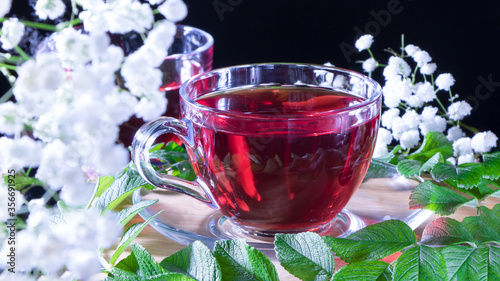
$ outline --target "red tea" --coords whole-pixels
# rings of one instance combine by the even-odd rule
[[[277,232],[315,230],[327,224],[342,210],[361,183],[369,165],[378,127],[378,116],[370,119],[359,118],[341,110],[364,101],[361,97],[324,89],[304,87],[268,87],[237,90],[206,95],[196,100],[198,104],[228,112],[238,112],[239,118],[214,117],[210,124],[194,124],[195,146],[191,152],[193,165],[201,177],[208,181],[212,192],[223,213],[245,229],[267,229],[270,233]],[[318,116],[316,118],[302,118],[306,115]],[[340,113],[331,115],[335,110]]]

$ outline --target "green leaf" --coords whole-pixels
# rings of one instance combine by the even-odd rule
[[[402,149],[400,145],[396,145],[390,152],[385,155],[379,157],[373,158],[374,160],[386,163],[392,163],[392,161],[398,152],[399,153]]]
[[[216,241],[214,249],[214,255],[221,269],[222,275],[222,280],[246,280],[250,281],[273,280],[279,280],[276,269],[268,257],[261,252],[247,244],[244,239],[237,239],[235,240],[220,240]]]
[[[492,210],[484,206],[480,206],[478,209],[478,213],[482,221],[500,235],[500,217]]]
[[[432,169],[430,170],[431,175],[435,181],[440,182],[450,179],[451,180],[455,180],[455,182],[458,178],[456,167],[450,163],[446,162],[447,163],[436,163]]]
[[[168,257],[161,261],[160,265],[168,271],[180,273],[198,280],[210,281],[221,280],[221,270],[215,258],[209,249],[201,241],[195,241],[187,247]]]
[[[484,200],[489,196],[493,194],[499,190],[499,187],[491,181],[487,179],[483,178],[482,178],[478,185],[469,189],[461,189],[457,187],[456,188],[461,191],[475,197],[478,201],[480,201]]]
[[[397,281],[402,280],[431,280],[435,281],[440,280],[447,280],[447,270],[445,260],[442,254],[435,249],[424,245],[419,245],[421,246],[413,247],[406,251],[396,260],[393,276],[393,280]]]
[[[392,177],[394,174],[394,165],[379,161],[375,159],[371,161],[369,168],[366,175],[364,179],[375,178],[383,178]]]
[[[111,185],[95,202],[92,207],[100,211],[104,212],[108,210],[112,210],[115,208],[132,193],[139,188],[147,184],[147,183],[139,174],[135,169],[129,169],[115,180]]]
[[[124,226],[136,215],[141,211],[146,208],[151,206],[158,202],[158,199],[153,200],[148,200],[142,201],[131,206],[131,207],[124,209],[119,212],[118,211],[117,217],[118,223],[119,221],[122,226]]]
[[[150,157],[162,163],[161,167],[172,175],[181,178],[192,181],[196,178],[194,171],[189,161],[189,157],[185,149],[181,146],[174,142],[169,142],[161,149],[150,152]]]
[[[110,187],[114,180],[114,177],[110,176],[102,176],[98,178],[98,182],[96,183],[97,187],[95,192],[94,197],[100,197],[105,190]]]
[[[422,164],[420,161],[408,159],[407,159],[400,161],[397,166],[397,169],[399,173],[408,178],[417,175],[419,175],[419,172],[422,166]]]
[[[114,265],[116,261],[121,254],[139,234],[156,216],[162,212],[163,211],[160,211],[146,221],[141,223],[137,223],[129,227],[122,237],[117,247],[110,260],[110,265]]]
[[[318,234],[311,232],[292,234],[277,234],[274,241],[276,256],[281,265],[290,273],[302,280],[329,280],[334,273],[335,267],[334,257],[326,242]]]
[[[360,262],[352,263],[347,265],[343,267],[332,277],[331,281],[340,281],[347,280],[345,281],[358,280],[364,280],[368,281],[371,280],[375,281],[380,280],[391,280],[393,279],[386,275],[387,272],[392,272],[388,268],[392,266],[386,262],[380,261],[362,261]]]
[[[136,274],[139,270],[139,265],[135,256],[134,252],[132,251],[127,257],[118,262],[111,272],[114,275],[116,275],[117,268],[118,269],[125,272]]]
[[[142,246],[136,243],[133,243],[130,245],[135,257],[139,268],[139,275],[147,278],[160,275],[166,273],[167,273],[156,261],[146,249]]]
[[[500,178],[500,151],[498,152],[487,154],[483,154],[482,156],[484,168],[484,172],[483,176],[488,179],[496,180],[496,179]]]
[[[446,261],[447,268],[448,274],[448,280],[483,280],[476,277],[480,276],[481,266],[481,262],[484,266],[486,263],[484,258],[477,259],[480,254],[481,250],[475,251],[479,249],[471,246],[456,245],[448,246],[442,249],[441,252]],[[476,253],[474,256],[474,251]]]
[[[3,177],[5,185],[13,187],[16,190],[20,190],[27,186],[34,185],[45,186],[45,184],[41,181],[36,178],[29,176],[25,173],[20,172],[13,175],[11,174],[4,174]]]
[[[345,238],[323,237],[335,254],[348,263],[357,262],[364,260],[378,260],[390,255],[416,243],[417,239],[415,234],[411,228],[403,222],[398,220],[388,220],[376,224],[370,225],[352,234]]]
[[[468,229],[478,244],[490,242],[500,241],[500,234],[493,228],[487,224],[488,219],[485,219],[481,216],[471,216],[463,219],[462,223],[464,227]]]
[[[439,152],[438,152],[423,164],[419,171],[419,175],[426,172],[430,172],[434,167],[436,164],[440,163],[444,163],[445,161],[441,153]]]
[[[448,188],[437,185],[430,181],[425,181],[417,186],[412,192],[409,205],[411,209],[426,209],[434,211],[436,214],[445,215],[449,215],[453,213],[462,205],[470,200]]]
[[[465,163],[458,166],[456,170],[458,176],[457,183],[458,187],[468,189],[478,185],[482,178],[484,171],[484,166],[480,163]]]
[[[500,280],[500,247],[495,246],[493,245],[489,245],[488,248],[488,280]]]
[[[454,219],[446,217],[441,217],[427,224],[422,234],[421,243],[428,245],[448,245],[466,243],[474,243],[474,238],[470,232],[458,221]]]
[[[425,162],[437,153],[441,153],[443,158],[446,159],[453,156],[453,149],[452,142],[448,140],[444,134],[436,132],[430,132],[425,135],[424,140],[420,148],[413,153],[408,155],[407,159],[417,160],[421,162]]]

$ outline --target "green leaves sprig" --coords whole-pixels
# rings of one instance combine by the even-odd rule
[[[425,228],[420,243],[412,229],[400,220],[389,220],[366,227],[344,238],[323,237],[311,232],[295,234],[277,234],[274,243],[277,260],[283,268],[301,280],[497,280],[500,276],[500,204],[491,209],[480,207],[479,215],[467,217],[461,222],[454,219],[443,217],[429,223]],[[161,276],[162,280],[278,280],[276,268],[269,258],[242,239],[216,241],[213,251],[198,241],[158,263],[140,246],[132,244],[132,253],[109,271],[109,276],[106,280],[140,280],[155,280]],[[335,264],[340,259],[349,263],[335,272]],[[400,255],[395,261],[390,261],[387,257]]]

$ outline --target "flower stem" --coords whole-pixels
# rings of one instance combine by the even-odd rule
[[[30,58],[24,51],[23,49],[18,46],[16,46],[14,47],[15,51],[16,51],[20,54],[21,58],[25,61],[29,60]]]
[[[436,99],[437,103],[438,103],[445,114],[447,115],[447,111],[443,104],[441,102],[439,98],[437,96]]]
[[[13,95],[13,92],[11,87],[8,91],[3,94],[0,98],[0,103],[3,103],[9,100]]]
[[[0,63],[0,67],[5,67],[7,69],[17,71],[17,66],[12,65],[3,63]]]
[[[50,24],[40,23],[23,20],[19,21],[21,22],[26,26],[35,28],[48,31],[57,31],[56,26]]]
[[[462,122],[460,122],[459,125],[465,129],[466,129],[471,132],[475,134],[476,134],[480,131],[479,130],[471,126],[469,126],[465,124]]]

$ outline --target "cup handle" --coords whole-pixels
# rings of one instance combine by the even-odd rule
[[[219,209],[218,205],[211,194],[207,185],[202,179],[198,177],[193,181],[189,181],[162,173],[157,172],[153,167],[150,160],[150,149],[155,139],[159,136],[163,134],[173,133],[179,137],[185,145],[192,147],[194,143],[192,123],[186,119],[179,120],[171,117],[161,117],[143,125],[136,133],[132,145],[132,159],[140,175],[149,183],[157,187],[185,194],[190,196],[206,204],[215,209]]]

